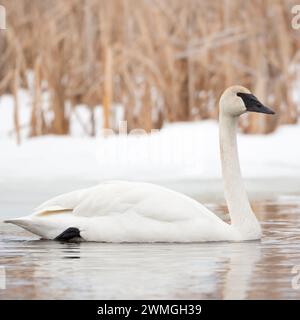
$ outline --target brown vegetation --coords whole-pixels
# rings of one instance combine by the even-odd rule
[[[69,130],[69,114],[64,103],[70,101],[74,111],[79,103],[86,104],[90,111],[91,135],[96,134],[94,107],[100,104],[104,106],[105,128],[113,125],[110,120],[115,102],[124,106],[129,129],[137,127],[148,130],[161,127],[164,121],[186,121],[218,117],[217,99],[224,88],[232,84],[242,84],[252,89],[264,101],[276,109],[279,115],[272,120],[252,114],[242,123],[243,131],[250,133],[271,132],[281,123],[296,123],[300,113],[291,96],[292,86],[295,76],[294,66],[299,62],[300,31],[291,29],[291,7],[295,1],[283,0],[228,0],[224,1],[214,0],[110,0],[2,0],[7,12],[7,30],[0,33],[0,93],[9,92],[15,95],[15,121],[17,136],[19,136],[18,101],[16,94],[19,86],[26,87],[26,72],[31,69],[34,74],[34,88],[32,95],[31,136],[50,133],[67,134]],[[50,104],[47,108],[41,98],[42,90],[50,91]],[[48,112],[54,114],[50,123],[45,120]]]

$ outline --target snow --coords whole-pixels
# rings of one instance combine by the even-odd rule
[[[31,102],[26,92],[21,91],[19,96],[22,103],[21,113],[22,137],[22,142],[20,146],[16,145],[14,135],[7,132],[13,132],[12,109],[12,98],[5,95],[0,99],[0,181],[7,181],[14,179],[37,179],[46,181],[66,179],[83,180],[124,179],[153,181],[162,180],[195,179],[221,179],[221,172],[219,156],[218,125],[216,121],[205,121],[189,123],[176,123],[166,125],[162,130],[148,134],[137,135],[115,134],[104,137],[99,131],[96,138],[86,137],[76,121],[76,117],[72,121],[72,136],[46,136],[34,138],[24,138],[29,135],[27,125],[30,118],[29,106]],[[268,135],[247,135],[239,134],[238,139],[241,167],[244,178],[279,178],[283,177],[300,178],[300,150],[299,145],[300,125],[287,125],[279,128],[275,133]],[[97,123],[101,123],[101,106],[96,112]],[[77,111],[83,114],[88,111],[86,107],[82,106]]]
[[[217,122],[206,121],[199,123],[186,123],[169,125],[159,132],[150,135],[140,136],[121,136],[86,138],[47,136],[26,140],[18,147],[12,139],[0,140],[1,159],[0,164],[0,179],[9,179],[10,177],[48,179],[64,178],[89,179],[135,179],[139,180],[180,179],[186,178],[197,179],[221,178],[221,174],[219,161],[218,130]],[[297,145],[297,140],[300,136],[300,126],[287,126],[281,128],[274,134],[267,136],[250,136],[240,135],[238,139],[242,171],[245,178],[280,177],[300,177],[300,149]]]

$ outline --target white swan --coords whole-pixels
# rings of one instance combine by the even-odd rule
[[[248,111],[273,114],[274,112],[260,103],[246,88],[239,86],[233,86],[224,91],[220,100],[220,119],[219,117],[221,155],[225,194],[231,219],[231,224],[226,223],[198,202],[182,194],[163,187],[148,183],[117,181],[104,182],[95,187],[64,194],[47,201],[37,208],[34,213],[28,216],[4,221],[20,226],[45,239],[68,240],[79,237],[86,241],[113,242],[190,242],[213,241],[238,241],[260,239],[261,235],[260,225],[251,209],[241,176],[236,141],[236,130],[239,116]]]

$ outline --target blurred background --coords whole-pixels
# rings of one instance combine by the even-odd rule
[[[296,91],[300,57],[300,35],[298,30],[293,30],[291,22],[293,16],[291,9],[296,2],[289,0],[255,0],[251,1],[235,0],[218,1],[192,0],[64,0],[4,0],[0,2],[7,10],[7,30],[1,30],[0,95],[9,94],[13,95],[14,128],[17,142],[25,129],[30,137],[48,134],[66,135],[71,133],[71,122],[76,122],[86,135],[95,136],[102,127],[116,128],[119,119],[128,120],[128,129],[142,128],[149,132],[152,128],[160,128],[167,122],[216,119],[218,114],[218,99],[224,88],[233,84],[241,84],[253,90],[260,99],[274,108],[279,116],[269,119],[251,113],[240,125],[245,133],[270,133],[282,124],[296,124],[299,116],[299,105]],[[23,119],[21,110],[24,106],[17,94],[21,88],[28,91],[29,99],[27,106],[30,117]]]
[[[292,20],[296,15],[292,11],[297,2],[290,0],[222,0],[179,0],[2,0],[0,4],[6,8],[7,28],[0,31],[0,138],[2,157],[0,168],[2,179],[18,175],[59,177],[63,175],[96,177],[100,180],[106,178],[152,178],[159,175],[167,177],[220,177],[218,146],[218,100],[223,90],[230,85],[239,84],[248,87],[266,104],[276,111],[276,116],[271,117],[253,113],[241,116],[241,155],[245,177],[300,176],[300,151],[297,147],[300,128],[297,124],[300,114],[300,30],[293,28]],[[122,133],[138,128],[148,132],[158,128],[158,133],[138,138],[129,138],[124,147],[124,136],[117,136],[104,139],[102,129],[109,128],[118,134],[121,121],[127,121]]]

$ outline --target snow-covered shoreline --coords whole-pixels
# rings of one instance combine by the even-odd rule
[[[137,136],[116,135],[111,137],[83,138],[60,136],[47,136],[23,140],[22,146],[17,146],[12,139],[4,138],[0,139],[0,150],[1,154],[0,167],[0,177],[2,181],[15,178],[22,179],[30,178],[43,180],[62,179],[87,180],[100,181],[106,179],[159,180],[200,179],[221,179],[218,138],[218,126],[216,121],[203,121],[192,123],[176,123],[168,125],[158,132],[149,135]],[[300,178],[300,150],[299,146],[300,130],[300,125],[289,126],[285,125],[279,128],[275,133],[268,135],[239,135],[238,139],[242,173],[244,178]]]

